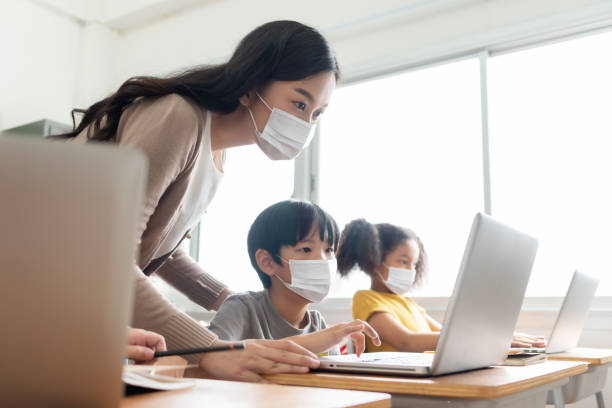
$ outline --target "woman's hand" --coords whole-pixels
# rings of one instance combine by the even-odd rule
[[[166,346],[164,337],[156,333],[140,329],[128,328],[128,334],[126,350],[126,357],[132,360],[139,362],[149,361],[153,362],[153,359],[155,351],[166,351]]]
[[[544,337],[540,336],[533,336],[528,334],[520,333],[515,333],[513,339],[511,347],[524,348],[542,348],[546,347],[546,341]]]
[[[223,352],[204,353],[200,361],[200,368],[206,372],[210,377],[217,379],[254,382],[268,382],[261,376],[265,374],[288,373],[304,373],[319,366],[319,361],[314,354],[290,340],[245,340],[245,349]],[[222,345],[228,342],[218,341],[213,345]]]

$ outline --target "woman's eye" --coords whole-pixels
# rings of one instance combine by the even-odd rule
[[[306,109],[306,104],[302,102],[297,102],[293,102],[295,106],[296,106],[298,110],[303,111]]]
[[[323,113],[322,111],[318,111],[313,114],[313,115],[315,119],[321,116]]]

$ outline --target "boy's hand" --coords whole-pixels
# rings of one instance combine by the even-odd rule
[[[333,326],[328,329],[337,336],[335,339],[335,345],[347,338],[351,338],[355,346],[356,354],[359,356],[365,351],[365,338],[364,334],[371,338],[373,343],[378,347],[381,343],[378,334],[368,323],[358,319],[349,322],[341,323]]]
[[[515,333],[513,339],[511,347],[526,348],[541,348],[546,347],[546,341],[544,337],[540,336],[533,336],[528,334],[520,333]]]
[[[308,372],[310,368],[317,368],[320,363],[314,354],[290,340],[245,340],[245,350],[238,350],[223,352],[204,353],[200,361],[200,367],[211,377],[217,379],[267,383],[261,374],[292,373],[303,373]],[[218,341],[214,345],[226,344],[226,342]]]
[[[365,335],[369,336],[375,345],[380,345],[380,340],[376,331],[366,322],[359,320],[355,320],[350,322],[340,323],[317,332],[301,335],[291,337],[290,339],[314,353],[320,353],[325,352],[348,338],[352,340],[355,346],[356,353],[359,355],[365,350]]]

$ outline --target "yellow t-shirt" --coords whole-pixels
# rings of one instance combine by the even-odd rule
[[[370,316],[377,312],[389,313],[393,316],[405,327],[411,331],[419,333],[430,333],[432,331],[425,317],[426,311],[411,299],[400,295],[388,293],[383,293],[372,290],[360,290],[353,295],[352,308],[354,318],[367,321]],[[366,352],[391,351],[398,351],[393,347],[381,338],[381,346],[376,347],[366,335]]]

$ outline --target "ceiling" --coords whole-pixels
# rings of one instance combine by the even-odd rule
[[[226,0],[132,0],[128,1],[122,0],[30,0],[31,2],[76,21],[82,25],[97,23],[101,24],[120,32],[125,32],[190,9],[208,5],[212,3],[221,2]]]

